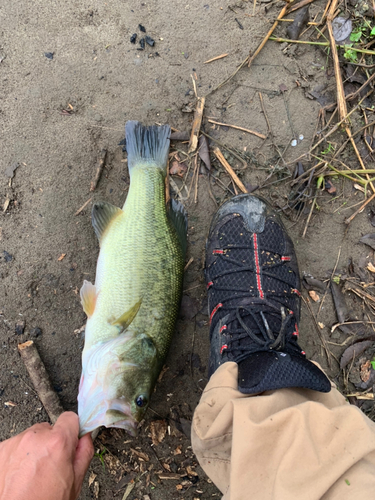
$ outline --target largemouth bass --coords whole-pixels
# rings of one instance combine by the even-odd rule
[[[82,372],[78,397],[78,410],[81,436],[101,426],[122,428],[135,435],[138,422],[142,419],[147,408],[158,376],[165,360],[177,319],[181,296],[187,233],[187,217],[182,205],[173,200],[170,206],[166,207],[165,192],[165,181],[168,158],[170,126],[144,128],[139,122],[131,121],[126,124],[126,138],[130,179],[130,187],[123,209],[104,202],[94,204],[92,212],[92,223],[100,244],[100,251],[97,264],[95,285],[85,281],[80,292],[82,305],[87,317],[84,349],[82,355]]]

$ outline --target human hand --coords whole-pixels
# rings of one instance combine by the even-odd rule
[[[79,495],[84,477],[94,453],[93,444],[89,433],[78,440],[79,424],[77,415],[72,412],[65,412],[59,417],[54,426],[47,423],[36,424],[18,435],[0,443],[0,500],[76,500]]]

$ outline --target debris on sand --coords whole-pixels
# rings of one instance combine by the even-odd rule
[[[16,170],[20,165],[20,163],[16,161],[17,162],[14,162],[5,169],[5,176],[11,179],[13,178]]]
[[[18,350],[33,383],[35,389],[44,407],[50,418],[53,424],[64,410],[56,393],[53,388],[47,372],[33,341],[28,341],[18,345]]]
[[[211,170],[211,165],[209,147],[208,140],[206,136],[202,135],[199,137],[198,146],[198,153],[201,159],[210,173]]]
[[[213,152],[222,165],[231,177],[233,181],[239,188],[243,193],[247,193],[247,189],[229,164],[218,147],[213,148]]]
[[[22,335],[24,333],[25,327],[25,321],[23,320],[18,320],[15,326],[15,333],[18,335]]]
[[[348,347],[344,352],[341,357],[340,364],[340,369],[343,369],[351,362],[357,357],[362,354],[365,350],[373,345],[373,341],[369,340],[361,341],[354,344]]]
[[[359,241],[359,242],[369,246],[374,250],[375,250],[375,233],[371,233],[364,235]]]
[[[205,103],[205,97],[197,97],[197,103],[194,116],[190,138],[189,145],[188,153],[190,154],[196,151],[198,144],[198,140],[203,114]]]
[[[53,60],[54,54],[54,52],[45,52],[44,54],[47,59],[52,60]]]
[[[155,44],[155,40],[149,36],[147,35],[146,34],[145,41],[148,45],[153,47]]]
[[[98,162],[90,187],[90,191],[94,191],[96,188],[99,181],[100,180],[103,169],[105,166],[105,164],[107,156],[107,151],[106,149],[102,149],[100,153]]]
[[[287,28],[287,34],[290,39],[297,40],[302,32],[304,28],[309,20],[309,5],[308,5],[300,9],[299,9],[292,24]]]
[[[144,33],[146,33],[146,29],[143,25],[139,24],[138,26],[140,31]]]
[[[130,43],[135,44],[136,42],[137,37],[137,33],[133,33],[135,34],[131,35],[130,39]]]
[[[320,299],[319,295],[313,290],[310,290],[308,293],[310,297],[314,302],[318,302]]]
[[[166,435],[167,429],[167,424],[166,420],[162,419],[160,420],[154,420],[150,423],[150,427],[151,437],[154,447],[161,443],[164,439]]]
[[[219,60],[228,56],[228,53],[223,53],[225,54],[222,54],[206,61],[202,64],[206,64]]]

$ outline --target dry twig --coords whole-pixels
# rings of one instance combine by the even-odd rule
[[[224,123],[213,121],[215,120],[209,119],[208,118],[208,122],[216,125],[229,127],[232,128],[243,131],[256,136],[262,139],[266,139],[266,137],[265,135],[255,131],[238,126]]]
[[[227,55],[228,57],[228,53],[224,53],[226,54],[222,54],[211,59],[204,62],[203,64],[207,64],[215,61],[226,57]]]
[[[28,341],[18,345],[19,352],[39,397],[53,425],[64,410],[56,393],[53,388],[45,367],[40,357],[36,347],[33,341]]]
[[[229,174],[234,182],[244,194],[248,192],[246,188],[242,182],[229,164],[226,160],[218,147],[213,148],[213,152],[223,166]]]
[[[195,112],[194,117],[190,139],[188,152],[189,154],[197,150],[198,143],[198,139],[202,120],[205,103],[205,97],[197,97],[197,104]]]

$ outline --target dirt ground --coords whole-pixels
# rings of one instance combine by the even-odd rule
[[[146,124],[167,123],[179,130],[190,131],[193,114],[181,111],[195,104],[191,74],[196,74],[198,95],[207,96],[203,129],[219,142],[253,155],[240,175],[246,185],[260,185],[272,171],[294,172],[294,159],[309,149],[320,105],[305,94],[323,83],[334,89],[334,74],[328,58],[321,48],[282,45],[269,41],[249,71],[246,67],[236,77],[216,92],[210,93],[258,45],[281,9],[282,2],[258,3],[253,17],[253,2],[240,1],[232,4],[196,0],[167,2],[80,1],[52,2],[18,0],[0,5],[0,122],[1,132],[0,189],[0,235],[0,342],[0,440],[5,439],[47,418],[17,351],[17,343],[34,339],[65,409],[76,411],[83,336],[75,331],[86,323],[79,299],[79,290],[84,279],[94,281],[98,246],[90,220],[92,202],[102,200],[122,206],[130,183],[121,144],[126,119],[136,119]],[[166,364],[167,368],[152,398],[151,407],[137,439],[117,430],[103,430],[94,444],[99,454],[92,461],[80,498],[121,499],[129,484],[135,485],[128,499],[187,499],[221,497],[218,491],[198,466],[189,444],[189,422],[207,380],[208,322],[203,272],[205,240],[215,204],[208,194],[206,175],[200,177],[196,204],[193,194],[184,202],[189,214],[189,245],[187,259],[194,258],[185,275],[184,306]],[[301,236],[307,216],[296,222],[292,212],[284,220],[295,242],[301,273],[306,272],[322,279],[330,275],[342,248],[337,268],[346,266],[350,256],[356,262],[369,255],[368,248],[357,243],[362,235],[372,231],[365,211],[347,228],[343,222],[363,196],[350,185],[337,180],[338,198],[322,195],[320,212],[312,218],[305,240]],[[339,369],[335,362],[330,370],[315,327],[306,307],[302,307],[301,342],[309,357],[322,363],[332,378],[338,379]],[[285,168],[269,138],[265,141],[245,132],[212,126],[207,118],[267,133],[267,126],[257,92],[261,91],[276,143],[288,164]],[[283,181],[257,191],[278,207],[284,206],[291,185]],[[321,333],[330,341],[330,326],[337,321],[329,294],[317,319],[325,325]],[[107,165],[96,191],[90,194],[90,183],[101,148],[108,149]],[[151,446],[150,423],[167,418],[167,435],[159,445]],[[139,51],[140,22],[156,43]],[[229,195],[217,182],[212,189],[219,204]],[[16,162],[20,163],[10,184],[4,171]],[[214,163],[216,174],[227,186],[230,178]],[[309,9],[311,18],[325,6],[319,0]],[[209,64],[203,62],[226,52],[229,56]],[[27,324],[23,333],[15,330],[16,323],[23,320]],[[286,23],[281,23],[277,34],[285,37]],[[137,44],[131,45],[129,36],[138,32]],[[296,147],[290,146],[292,138],[302,135]],[[77,217],[75,213],[88,199],[92,199]],[[173,147],[186,151],[186,144],[173,143]],[[341,343],[345,337],[338,333],[333,342]],[[319,303],[311,303],[314,314],[318,313]],[[280,179],[274,174],[267,183]]]

